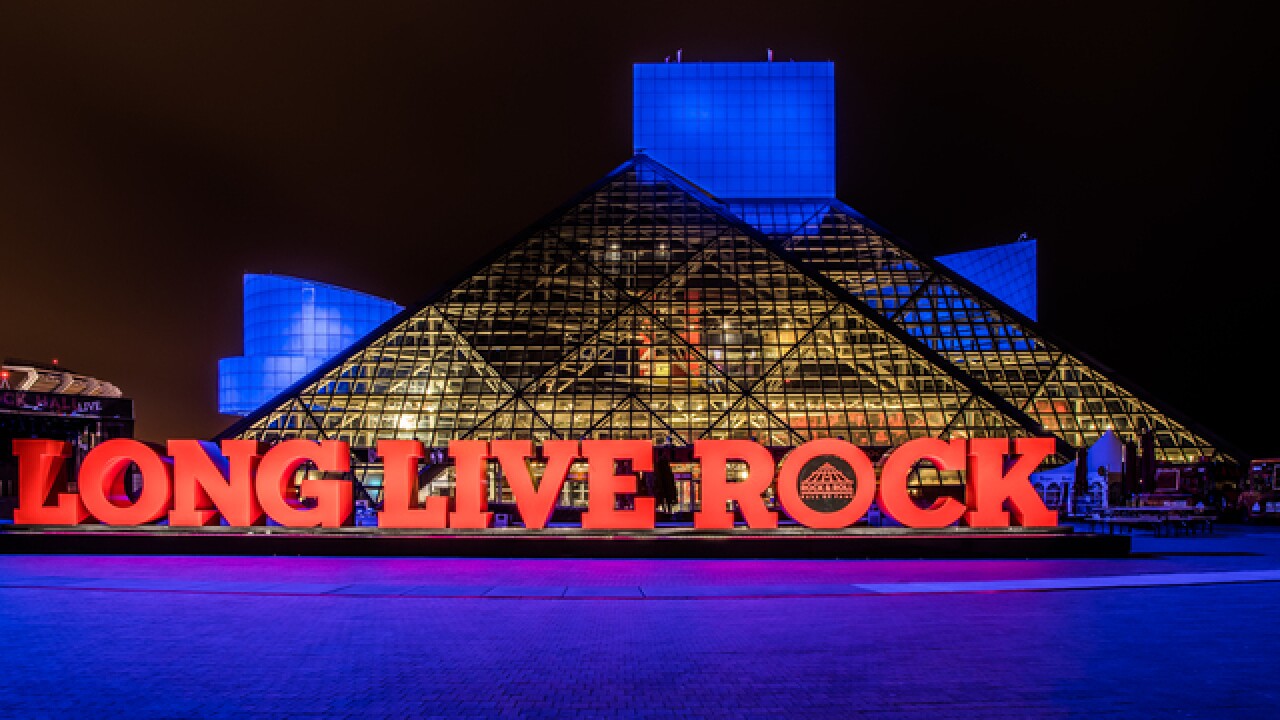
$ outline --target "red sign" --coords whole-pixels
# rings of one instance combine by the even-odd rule
[[[1012,519],[1026,527],[1055,527],[1057,513],[1044,507],[1028,476],[1055,449],[1052,438],[944,440],[924,438],[907,442],[884,458],[879,471],[862,449],[838,439],[813,440],[794,449],[777,466],[769,449],[748,440],[698,440],[693,455],[701,466],[701,508],[693,514],[696,529],[729,529],[735,521],[728,503],[735,503],[750,529],[776,529],[779,517],[765,503],[764,494],[773,486],[782,510],[797,523],[816,529],[841,529],[860,521],[875,500],[887,515],[909,528],[937,528],[961,522],[973,527],[1007,527]],[[108,440],[90,451],[79,469],[77,494],[53,488],[71,449],[66,442],[17,439],[13,446],[20,465],[20,499],[13,522],[31,525],[76,525],[92,519],[108,525],[135,526],[167,519],[170,526],[195,527],[220,524],[243,527],[266,524],[267,518],[291,528],[336,527],[352,524],[352,484],[341,476],[350,469],[348,444],[338,441],[288,440],[269,448],[252,440],[224,440],[221,446],[197,440],[170,440],[166,459],[143,443],[126,439]],[[431,497],[418,506],[417,474],[425,450],[419,441],[382,439],[376,446],[383,465],[384,505],[378,516],[379,527],[405,529],[482,529],[492,526],[485,469],[491,461],[497,462],[528,530],[545,528],[573,462],[584,459],[588,467],[588,508],[582,515],[583,529],[642,530],[655,527],[654,498],[637,496],[637,474],[653,470],[653,445],[643,440],[553,440],[542,443],[543,477],[535,484],[527,462],[537,458],[531,440],[462,440],[449,443],[457,480],[453,497]],[[967,502],[945,497],[921,508],[908,493],[908,477],[917,464],[926,460],[940,470],[965,470]],[[125,494],[125,474],[135,466],[143,479],[136,499]],[[746,464],[746,479],[728,479],[730,462]],[[309,469],[295,493],[292,480],[305,464]],[[622,494],[633,498],[623,510],[617,501]]]

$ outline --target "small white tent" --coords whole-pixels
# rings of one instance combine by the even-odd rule
[[[1109,428],[1089,449],[1086,456],[1088,481],[1091,496],[1099,496],[1101,505],[1105,507],[1107,500],[1107,478],[1098,475],[1098,468],[1105,466],[1107,473],[1122,471],[1124,458],[1124,442]],[[1075,478],[1077,460],[1064,465],[1031,474],[1031,481],[1047,504],[1052,508],[1068,503]]]

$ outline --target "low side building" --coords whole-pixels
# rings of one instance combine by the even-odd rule
[[[6,358],[0,368],[0,519],[11,519],[18,492],[18,463],[13,454],[13,440],[24,438],[37,438],[67,441],[73,446],[73,453],[64,471],[64,477],[74,477],[74,471],[90,448],[104,440],[132,436],[134,431],[133,403],[112,383],[62,367],[55,363],[40,363]]]

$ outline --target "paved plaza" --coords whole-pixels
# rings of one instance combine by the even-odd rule
[[[1273,667],[1280,650],[1280,528],[1224,525],[1210,535],[1159,538],[1138,534],[1132,558],[1064,560],[599,560],[74,556],[0,555],[0,645],[4,660],[0,697],[1,718],[856,718],[1042,718],[1275,717],[1280,695]]]

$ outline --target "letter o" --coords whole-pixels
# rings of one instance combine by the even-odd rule
[[[805,443],[788,454],[782,463],[776,485],[777,494],[782,507],[790,517],[809,528],[820,529],[836,529],[851,526],[867,512],[876,494],[876,474],[873,464],[861,449],[845,441],[827,438]],[[801,497],[800,483],[804,480],[798,476],[809,462],[824,455],[833,456],[843,461],[854,471],[854,488],[852,500],[841,509],[831,512],[822,512],[809,507]]]
[[[172,487],[170,469],[157,453],[145,444],[131,439],[119,438],[106,441],[93,448],[86,456],[79,471],[79,492],[85,507],[91,515],[104,524],[123,526],[134,526],[155,521],[164,516],[170,508]],[[142,490],[137,500],[129,505],[117,505],[111,498],[124,495],[124,476],[130,465],[137,465],[143,477]]]

